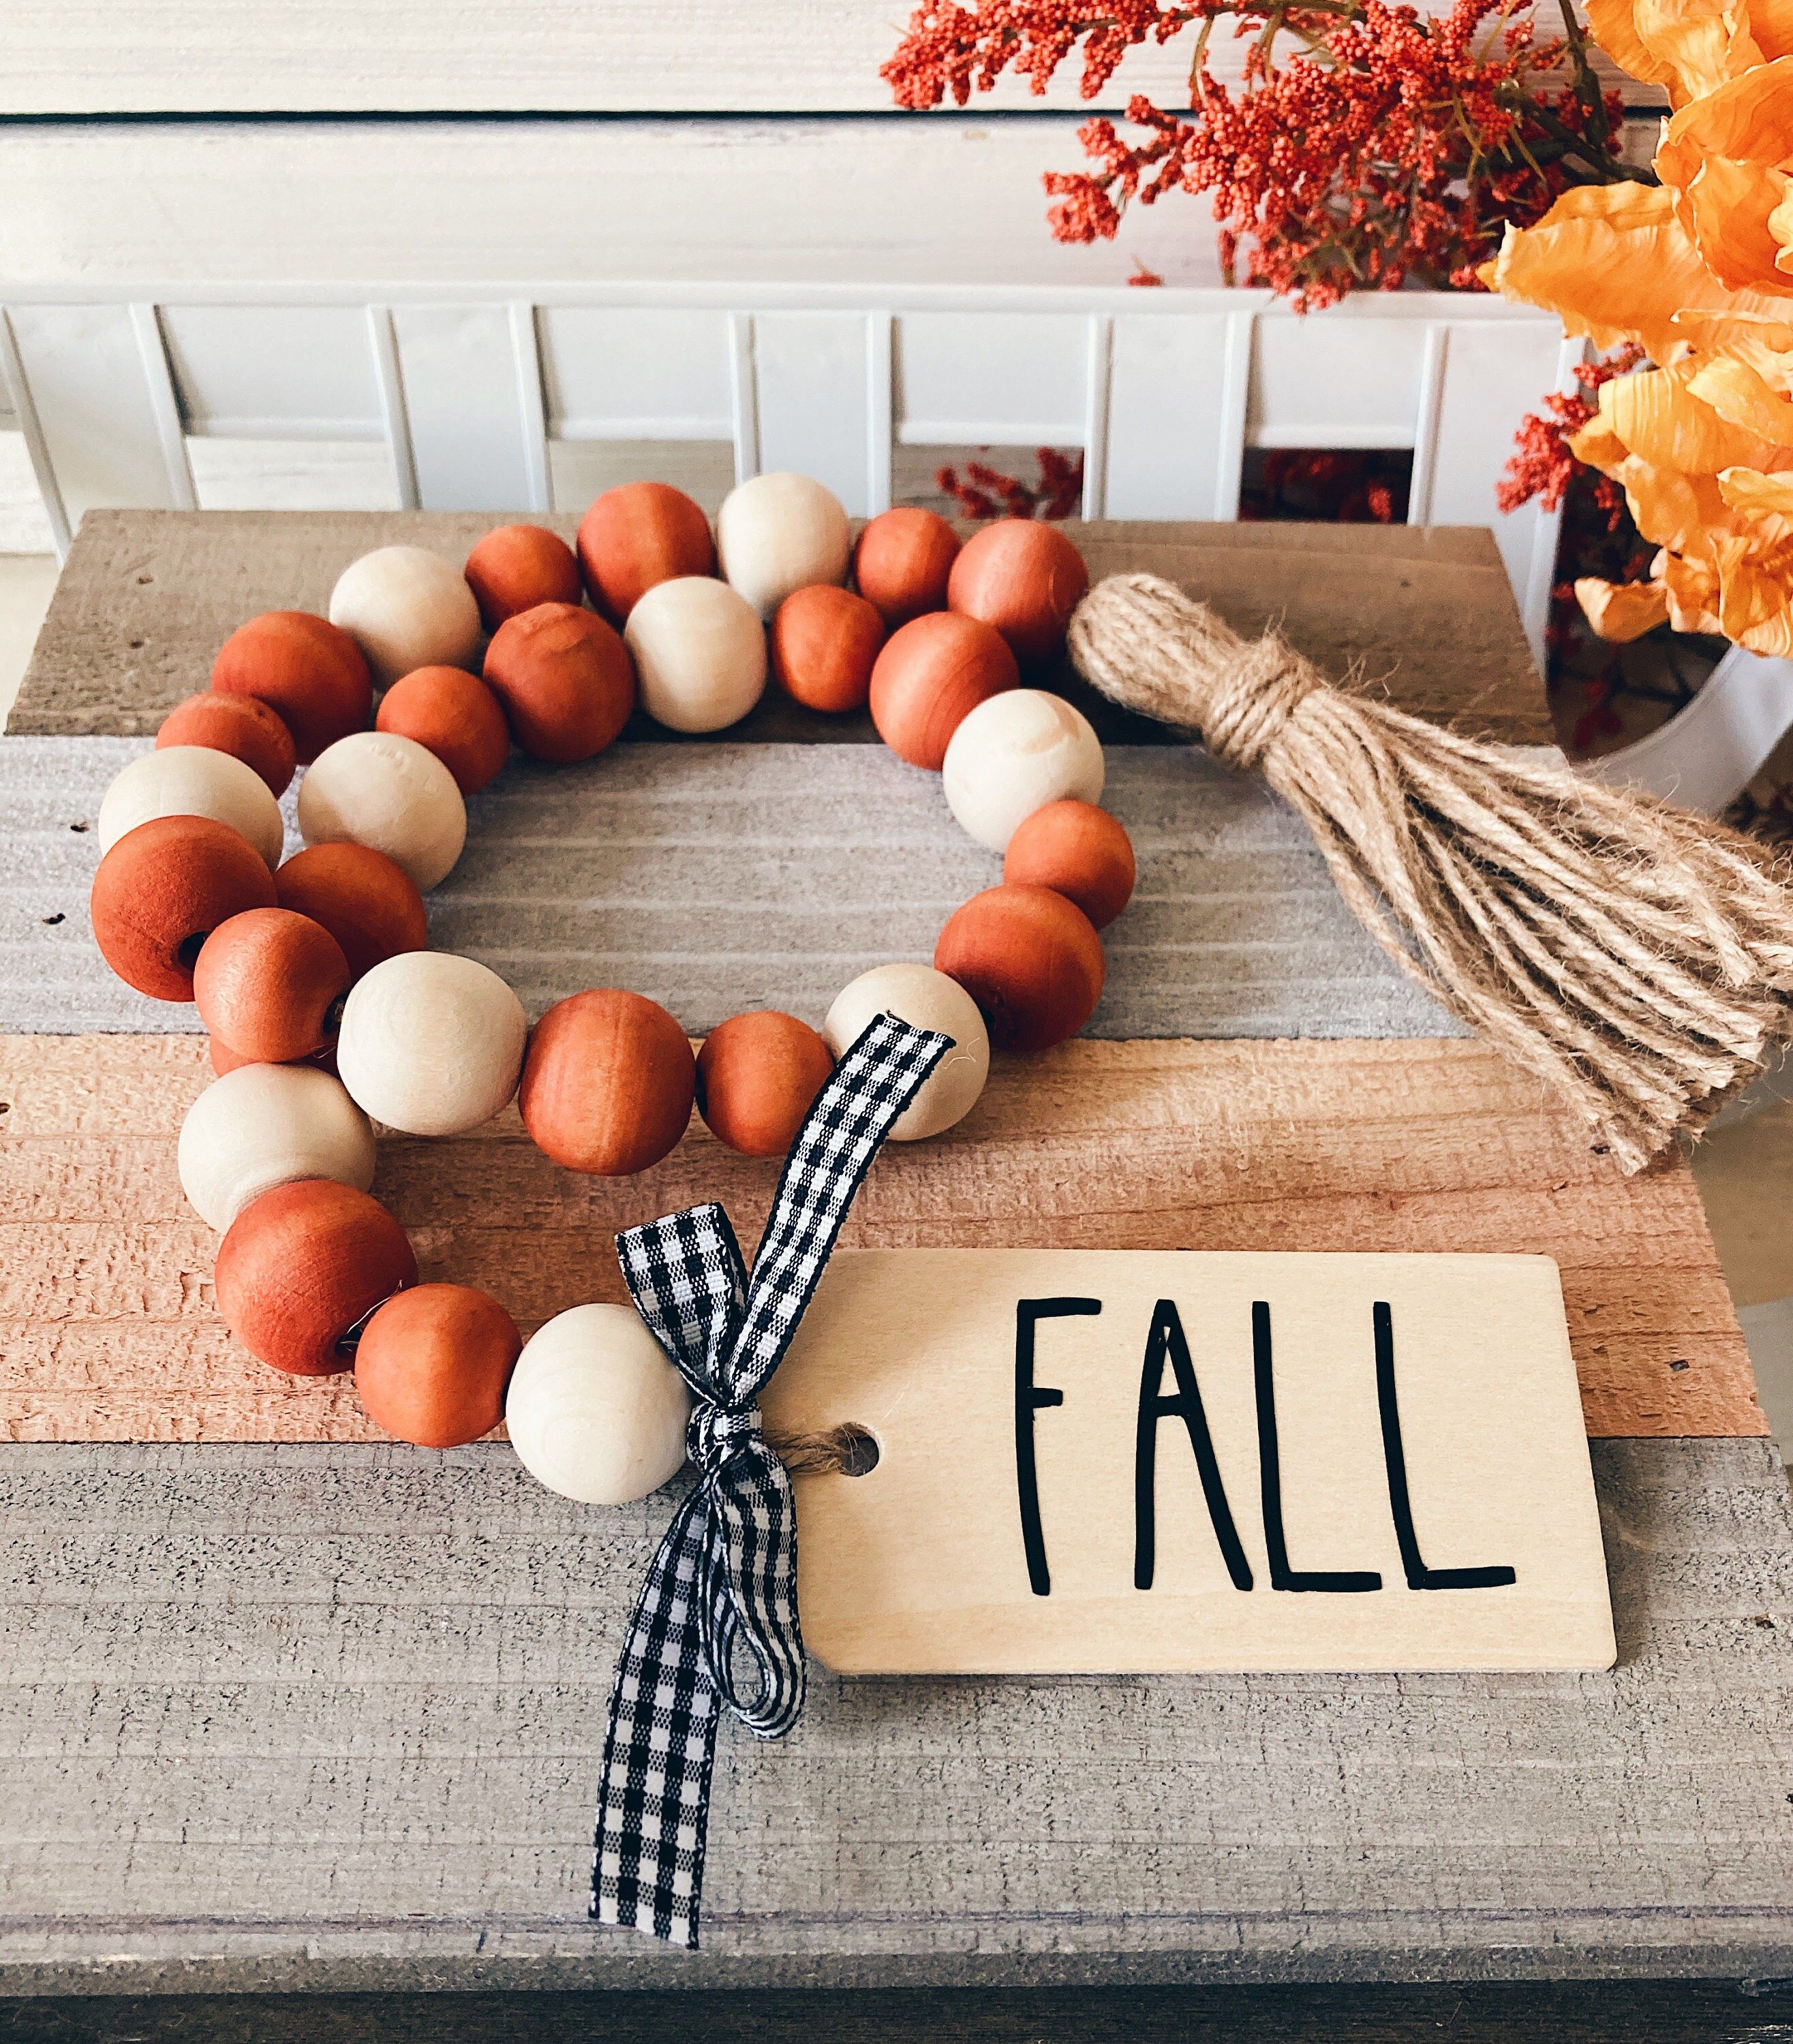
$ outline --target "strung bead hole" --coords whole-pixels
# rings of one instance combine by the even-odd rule
[[[190,973],[196,965],[200,953],[211,933],[209,930],[193,932],[183,939],[177,947],[176,956],[182,968]]]

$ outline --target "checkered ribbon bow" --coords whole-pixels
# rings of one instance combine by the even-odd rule
[[[781,1361],[821,1276],[848,1209],[879,1145],[952,1041],[884,1014],[869,1024],[825,1082],[791,1148],[750,1276],[724,1209],[714,1202],[692,1207],[618,1235],[618,1256],[635,1304],[693,1393],[687,1447],[698,1475],[656,1551],[625,1642],[613,1691],[598,1798],[591,1914],[600,1922],[650,1930],[657,1938],[695,1948],[718,1702],[760,1738],[780,1738],[796,1723],[804,1701],[805,1669],[797,1606],[795,1515],[786,1469],[762,1438],[756,1397]]]

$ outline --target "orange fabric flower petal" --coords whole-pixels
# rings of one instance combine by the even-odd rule
[[[1737,356],[1726,355],[1699,363],[1687,386],[1691,396],[1708,405],[1726,423],[1780,448],[1793,450],[1793,400],[1772,388],[1755,367]]]
[[[1629,644],[1668,620],[1668,592],[1656,582],[1617,584],[1596,578],[1580,578],[1573,583],[1576,597],[1591,628],[1600,638],[1618,644]]]
[[[1718,479],[1720,494],[1724,503],[1735,510],[1759,517],[1772,517],[1793,521],[1793,474],[1768,474],[1744,467],[1732,467],[1722,471]]]
[[[1762,62],[1762,52],[1751,31],[1749,6],[1722,0],[1637,0],[1633,21],[1638,39],[1655,61],[1672,67],[1672,97],[1678,101],[1702,95]]]
[[[1602,387],[1599,395],[1600,417],[1631,453],[1653,466],[1687,474],[1713,475],[1729,466],[1773,470],[1793,462],[1793,454],[1728,422],[1688,387],[1699,371],[1696,364],[1684,363],[1664,370],[1646,371],[1615,378]]]

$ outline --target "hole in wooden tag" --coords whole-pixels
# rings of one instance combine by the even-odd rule
[[[836,1474],[854,1477],[864,1477],[878,1466],[882,1451],[875,1435],[858,1423],[845,1423],[822,1431],[770,1438],[768,1443],[792,1475]]]

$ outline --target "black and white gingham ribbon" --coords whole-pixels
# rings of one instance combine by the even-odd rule
[[[624,1275],[639,1312],[693,1392],[687,1450],[698,1475],[655,1554],[623,1648],[611,1700],[597,1813],[591,1915],[695,1948],[718,1699],[756,1736],[779,1738],[795,1726],[804,1703],[805,1669],[797,1607],[795,1517],[787,1474],[762,1437],[756,1397],[782,1358],[822,1272],[848,1209],[879,1145],[952,1041],[887,1015],[876,1018],[845,1055],[816,1099],[790,1151],[750,1276],[723,1208],[706,1203],[625,1231],[616,1239]],[[744,1681],[736,1673],[737,1649],[752,1664]]]

